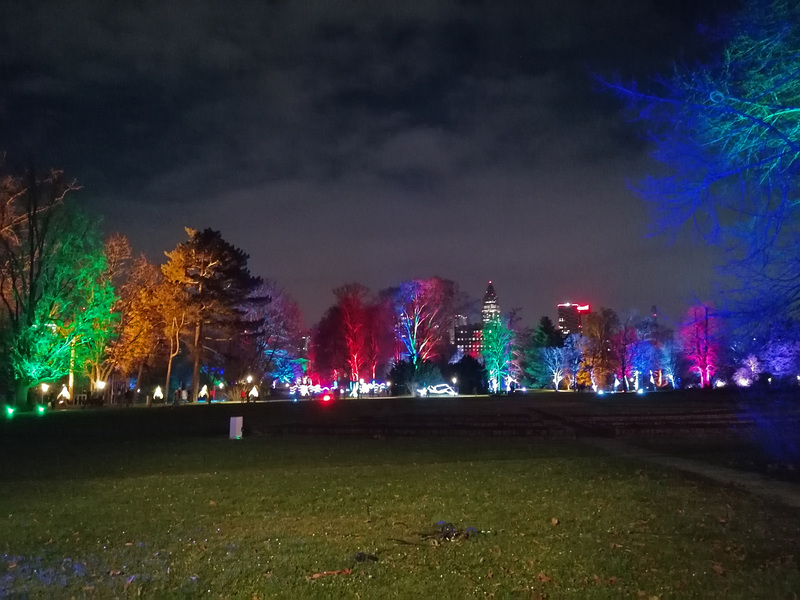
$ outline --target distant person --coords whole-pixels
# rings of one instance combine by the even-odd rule
[[[181,403],[183,404],[187,404],[188,402],[188,390],[185,388],[181,388],[180,399],[181,397]]]

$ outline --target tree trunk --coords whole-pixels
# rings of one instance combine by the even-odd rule
[[[140,363],[137,374],[136,381],[136,386],[137,390],[143,389],[141,381],[144,364],[147,359],[145,357]],[[139,392],[137,392],[134,397],[138,400],[138,396]],[[149,395],[145,395],[148,399],[148,407],[150,404],[149,399]]]
[[[15,405],[17,409],[24,411],[29,408],[29,393],[30,385],[26,382],[17,380],[15,383]]]
[[[170,350],[170,355],[168,360],[168,364],[166,376],[166,380],[164,390],[164,403],[169,405],[170,391],[170,386],[169,388],[171,373],[171,369],[174,356]]]
[[[199,374],[201,359],[201,343],[202,323],[199,319],[195,329],[194,344],[194,359],[192,379],[192,390],[190,400],[192,402],[197,402],[199,391]],[[207,404],[210,406],[210,402]]]
[[[68,389],[70,396],[70,400],[72,404],[76,403],[75,395],[74,380],[74,372],[76,352],[75,345],[75,338],[73,337],[70,342],[70,358],[68,380]]]

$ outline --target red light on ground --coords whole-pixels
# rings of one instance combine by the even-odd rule
[[[325,394],[322,399],[324,403],[325,402],[329,402],[331,400],[331,396],[329,394]]]

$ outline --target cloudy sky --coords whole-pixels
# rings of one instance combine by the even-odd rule
[[[127,234],[135,248],[156,260],[186,237],[182,227],[213,228],[250,254],[252,272],[278,281],[299,302],[310,325],[333,300],[332,288],[356,280],[376,290],[408,278],[438,275],[452,279],[476,298],[493,279],[503,310],[518,306],[529,324],[545,314],[554,317],[556,303],[569,300],[646,313],[654,303],[668,316],[679,317],[694,296],[708,293],[714,258],[707,247],[651,235],[647,209],[629,185],[651,168],[647,147],[614,98],[599,89],[592,74],[640,79],[669,71],[672,62],[693,63],[703,48],[702,27],[736,2],[719,0],[576,0],[380,2],[214,0],[126,1],[6,0],[0,3],[0,147],[11,165],[34,157],[38,164],[63,168],[83,185],[78,201],[103,215],[106,229]]]

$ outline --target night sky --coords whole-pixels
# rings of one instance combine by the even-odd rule
[[[692,64],[706,47],[701,33],[730,2],[703,0],[537,0],[505,2],[259,2],[247,0],[133,1],[46,1],[0,0],[0,146],[12,166],[34,157],[38,165],[63,168],[83,185],[78,201],[103,215],[106,230],[126,233],[135,248],[161,263],[164,253],[186,238],[182,227],[213,228],[250,254],[252,272],[275,280],[299,301],[308,326],[333,302],[332,288],[356,280],[376,290],[410,278],[437,275],[455,280],[476,298],[493,279],[502,308],[522,307],[523,321],[532,324],[544,313],[555,318],[555,304],[569,300],[646,313],[654,303],[666,316],[679,317],[695,296],[709,293],[714,258],[707,247],[652,234],[646,208],[629,186],[653,166],[637,129],[627,122],[618,101],[599,89],[592,74],[638,78],[669,72],[673,62]]]

